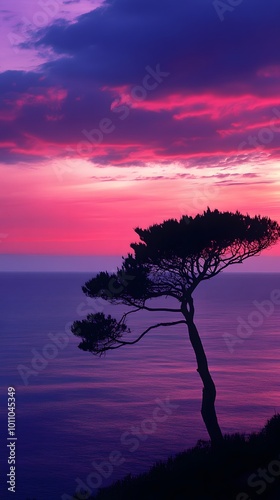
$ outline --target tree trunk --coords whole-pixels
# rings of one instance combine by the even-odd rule
[[[187,306],[182,305],[182,312],[187,322],[190,340],[196,356],[197,364],[197,370],[201,378],[203,384],[201,414],[211,440],[212,446],[216,448],[221,446],[223,442],[223,436],[218,422],[215,408],[216,390],[215,385],[209,371],[208,364],[205,352],[195,324],[193,320],[194,314],[193,300],[192,298],[188,300]]]

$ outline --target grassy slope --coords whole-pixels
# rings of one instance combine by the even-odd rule
[[[129,476],[107,488],[101,489],[94,500],[253,500],[257,499],[266,500],[280,500],[280,415],[275,415],[259,433],[254,433],[248,436],[238,434],[226,436],[224,449],[217,452],[212,451],[208,442],[200,442],[193,448],[163,462],[158,463],[151,468],[149,472],[135,477]],[[263,478],[261,483],[258,474],[259,467],[267,470],[269,480]],[[248,478],[254,473],[254,485],[248,486]],[[275,477],[268,472],[275,467]],[[272,461],[277,462],[271,466]]]

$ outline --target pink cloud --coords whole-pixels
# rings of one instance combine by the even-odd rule
[[[209,116],[213,120],[221,118],[229,115],[233,117],[241,114],[245,111],[253,111],[278,106],[280,99],[280,95],[258,97],[257,95],[249,94],[238,94],[234,95],[213,94],[209,93],[195,94],[171,93],[171,94],[153,98],[151,95],[146,99],[139,101],[133,97],[132,91],[134,87],[126,86],[119,87],[104,87],[103,89],[118,95],[112,105],[113,108],[122,104],[129,104],[132,108],[155,112],[168,111],[174,111],[173,118],[179,120],[191,117]]]
[[[31,107],[31,106],[46,105],[57,108],[60,108],[62,102],[66,99],[67,95],[67,91],[65,89],[55,88],[48,88],[43,92],[41,88],[41,94],[35,93],[20,93],[17,97],[13,97],[4,100],[5,104],[9,106],[13,109],[15,114],[19,112],[26,106]]]

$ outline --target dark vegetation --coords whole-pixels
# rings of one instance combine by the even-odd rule
[[[152,467],[149,472],[135,477],[129,476],[107,488],[101,489],[94,500],[256,500],[280,500],[280,415],[278,414],[271,418],[260,432],[247,435],[236,434],[232,435],[225,435],[223,448],[214,451],[209,442],[199,441],[195,447],[157,464]],[[261,478],[259,474],[263,474],[270,479]],[[251,476],[251,487],[247,482]],[[270,472],[274,471],[274,477]]]

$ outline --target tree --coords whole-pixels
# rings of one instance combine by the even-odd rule
[[[183,216],[180,220],[170,219],[160,224],[155,224],[145,229],[136,228],[135,231],[140,238],[140,242],[129,245],[135,251],[123,259],[122,267],[112,274],[101,272],[82,287],[84,293],[91,298],[101,297],[113,304],[122,304],[128,307],[128,312],[124,313],[121,319],[117,320],[100,312],[88,315],[85,320],[73,322],[72,332],[82,340],[78,347],[83,350],[100,356],[107,351],[136,343],[151,330],[161,327],[182,324],[187,325],[190,341],[196,357],[197,369],[203,383],[201,413],[213,446],[220,446],[223,441],[223,436],[217,418],[215,407],[216,389],[208,367],[207,358],[194,319],[195,310],[192,294],[200,283],[217,275],[230,265],[242,263],[247,258],[257,255],[263,250],[276,243],[280,235],[280,228],[277,222],[266,217],[243,215],[239,213],[212,211],[208,208],[203,214],[194,217]],[[180,320],[154,324],[150,326],[135,339],[129,339],[130,330],[127,325],[128,316],[143,310],[176,313],[180,313]],[[169,308],[151,307],[151,300],[160,297],[173,297],[178,303],[178,308]]]

